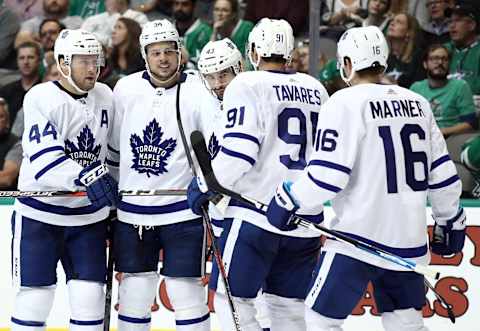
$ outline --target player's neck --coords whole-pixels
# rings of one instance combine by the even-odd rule
[[[268,62],[261,61],[261,62],[259,65],[258,69],[264,71],[285,71],[285,65],[280,63]]]
[[[76,95],[80,95],[85,94],[78,91],[68,82],[66,78],[62,77],[59,81],[60,85],[66,90],[71,93]]]
[[[352,86],[364,84],[376,84],[380,83],[381,79],[380,75],[373,74],[371,75],[367,75],[367,74],[360,77],[358,75],[354,75],[354,76],[350,82],[350,86]]]

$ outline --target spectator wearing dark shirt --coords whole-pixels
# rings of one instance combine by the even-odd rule
[[[385,76],[387,82],[396,84],[408,88],[414,82],[425,78],[425,74],[421,62],[421,52],[417,44],[418,24],[416,18],[406,13],[400,13],[395,15],[389,25],[386,36],[389,45],[390,51],[387,63],[388,67]]]
[[[14,190],[16,187],[16,183],[18,176],[22,156],[21,145],[18,137],[10,133],[10,124],[8,106],[4,99],[0,98],[0,190]]]
[[[444,13],[444,12],[449,6],[449,0],[428,0],[426,4],[430,18],[430,20],[423,28],[421,32],[421,36],[423,43],[423,45],[428,46],[433,44],[444,43],[449,40],[448,25],[448,21]]]
[[[3,97],[7,101],[10,115],[10,124],[12,124],[18,111],[22,107],[24,96],[31,87],[40,82],[40,76],[39,72],[41,51],[39,45],[34,42],[26,42],[18,46],[17,53],[17,63],[21,76],[20,80],[18,80],[6,85],[0,89],[0,97]]]
[[[145,69],[145,64],[140,52],[139,37],[141,33],[141,27],[137,22],[128,18],[120,17],[115,24],[112,36],[112,44],[113,46],[110,58],[107,61],[107,66],[105,70],[102,74],[103,78],[100,79],[113,88],[118,80],[122,77]]]

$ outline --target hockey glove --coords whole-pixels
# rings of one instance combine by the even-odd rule
[[[195,176],[190,183],[187,190],[187,201],[190,208],[194,213],[201,216],[202,214],[202,206],[208,206],[209,198],[215,195],[215,193],[207,190],[202,190],[199,186],[199,179]]]
[[[466,230],[466,215],[462,208],[454,219],[447,221],[445,225],[439,225],[436,221],[433,230],[433,239],[430,244],[432,252],[439,255],[450,255],[461,252],[464,245]]]
[[[80,172],[78,180],[86,189],[87,195],[93,206],[99,208],[107,206],[116,206],[119,200],[118,191],[118,184],[112,176],[108,174],[108,170],[104,164],[100,163],[100,161],[95,161]]]
[[[288,181],[279,185],[276,190],[275,195],[270,202],[267,211],[266,215],[268,220],[270,224],[283,231],[287,231],[294,230],[298,226],[292,222],[295,216],[295,212],[298,210],[299,206],[290,190],[293,183]]]

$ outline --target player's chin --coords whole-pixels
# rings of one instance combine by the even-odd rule
[[[86,78],[83,82],[81,89],[82,87],[82,89],[87,91],[92,89],[95,86],[96,80],[95,78]]]

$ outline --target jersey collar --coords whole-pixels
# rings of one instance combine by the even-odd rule
[[[79,94],[75,94],[69,91],[62,86],[59,81],[53,81],[54,84],[61,90],[70,95],[73,99],[78,100],[84,98],[86,98],[88,95],[88,93],[77,95]]]
[[[186,73],[182,72],[181,73],[179,78],[178,83],[164,89],[166,90],[170,89],[174,87],[179,83],[182,83],[186,81],[187,75]],[[142,75],[142,78],[148,81],[149,84],[155,89],[159,88],[159,87],[154,85],[151,80],[149,75],[147,71],[145,70]]]

